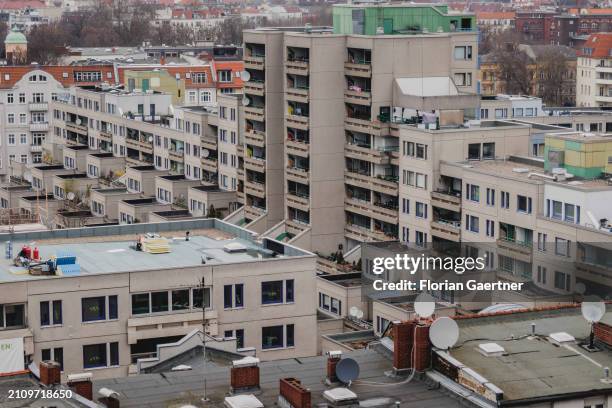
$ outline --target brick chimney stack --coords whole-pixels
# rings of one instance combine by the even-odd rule
[[[260,385],[260,374],[258,365],[260,360],[254,357],[244,357],[243,359],[232,361],[231,376],[231,392],[234,393],[245,391],[250,391],[259,389]]]
[[[286,406],[288,404],[294,408],[311,408],[311,392],[303,386],[299,380],[294,378],[284,378],[280,380],[280,385],[279,406]]]
[[[429,322],[424,324],[420,324],[415,327],[414,344],[414,348],[413,352],[414,358],[413,365],[415,370],[419,372],[425,371],[430,367],[431,361],[431,344],[429,338],[429,332],[430,326]]]
[[[412,359],[414,339],[414,334],[416,323],[415,321],[408,321],[404,322],[393,322],[392,333],[394,345],[393,360],[393,367],[395,371],[401,371],[409,369],[413,367],[413,363]]]
[[[326,382],[329,384],[337,383],[339,381],[336,375],[336,367],[342,356],[342,351],[330,351],[326,353],[328,354],[327,364],[327,375]]]
[[[42,361],[39,366],[40,374],[40,381],[43,385],[47,386],[51,386],[56,385],[61,383],[61,371],[60,364],[54,361]]]
[[[93,401],[92,373],[83,373],[81,374],[77,374],[69,375],[67,384],[74,392],[87,399]]]

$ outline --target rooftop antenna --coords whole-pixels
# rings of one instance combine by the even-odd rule
[[[589,296],[582,301],[581,308],[582,315],[587,322],[589,322],[590,326],[589,344],[588,347],[590,350],[594,350],[594,323],[599,322],[604,315],[606,311],[606,307],[605,303],[595,296]]]
[[[452,319],[448,317],[440,317],[434,321],[430,327],[429,334],[430,340],[435,347],[441,349],[448,351],[452,347],[455,345],[459,337],[459,328],[456,322]]]
[[[351,383],[359,377],[360,369],[359,365],[354,359],[346,358],[339,361],[336,366],[336,376],[341,382],[350,386]]]
[[[435,301],[433,297],[427,293],[423,292],[416,297],[414,305],[414,309],[417,315],[422,318],[427,318],[433,315],[435,308]]]

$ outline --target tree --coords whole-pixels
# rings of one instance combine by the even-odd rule
[[[496,34],[492,41],[495,47],[491,52],[493,59],[499,70],[499,77],[504,83],[505,93],[512,94],[520,94],[527,95],[531,93],[532,86],[531,59],[519,46],[519,37],[514,33],[505,31]]]
[[[42,65],[51,65],[58,64],[62,56],[68,53],[65,46],[67,37],[60,23],[56,22],[46,24],[36,25],[32,27],[28,34],[28,40],[27,63],[37,62]]]
[[[563,106],[566,102],[563,95],[565,76],[567,68],[566,63],[567,58],[560,48],[554,47],[548,47],[538,58],[537,63],[539,79],[539,88],[538,92],[544,103],[550,106]]]
[[[4,41],[8,33],[8,24],[5,22],[0,22],[0,41],[1,39],[0,48],[0,57],[4,58],[5,54]]]

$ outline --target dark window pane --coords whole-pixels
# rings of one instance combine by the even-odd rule
[[[54,348],[54,361],[58,362],[60,365],[61,371],[63,371],[63,348]]]
[[[266,304],[283,303],[283,280],[279,281],[262,282],[261,286],[262,294],[262,304]]]
[[[231,330],[228,330],[224,331],[224,336],[225,338],[229,338],[233,337],[233,331]]]
[[[236,284],[235,287],[235,307],[242,307],[244,306],[243,295],[243,284]]]
[[[236,329],[237,347],[238,348],[244,348],[244,330],[242,329],[238,329],[237,331]]]
[[[281,326],[262,327],[262,349],[283,348],[283,332],[284,326],[280,325]]]
[[[232,296],[232,285],[225,285],[224,288],[224,308],[231,308],[233,307]]]
[[[0,328],[3,328],[4,326],[4,306],[2,305],[0,305]]]
[[[24,327],[25,320],[24,305],[8,305],[4,307],[5,309],[5,317],[6,315],[5,322],[7,328],[20,327]]]
[[[490,159],[494,159],[495,157],[495,143],[483,143],[483,149],[482,154],[483,152],[483,158]]]
[[[92,321],[105,320],[105,297],[96,297],[92,298],[82,298],[82,321],[85,322]]]
[[[62,324],[62,301],[60,300],[56,300],[55,302],[54,300],[52,304],[53,308],[53,324]]]
[[[104,342],[103,344],[83,345],[83,367],[86,368],[104,367],[107,366],[106,345]]]
[[[118,342],[112,342],[114,343],[110,343],[110,365],[113,366],[118,366],[119,364],[119,353]]]
[[[288,347],[292,347],[295,345],[294,338],[294,324],[290,324],[286,326],[286,346]]]
[[[42,349],[41,352],[41,360],[43,361],[47,361],[51,360],[51,349]]]
[[[480,159],[480,145],[479,143],[477,144],[469,144],[468,149],[468,159],[476,160]]]
[[[193,308],[202,308],[203,296],[203,289],[199,288],[197,289],[193,289],[192,292],[193,304]]]
[[[44,302],[40,302],[40,322],[41,326],[46,326],[50,324],[49,307],[49,302],[47,301],[42,301]]]
[[[288,302],[294,302],[294,280],[287,280],[286,283],[286,293],[285,297],[286,297],[285,301]]]
[[[140,314],[144,314],[149,313],[149,293],[143,294],[136,294],[132,295],[132,315]]]
[[[109,304],[109,319],[117,319],[118,317],[118,299],[116,295],[111,295],[113,296],[109,296],[108,300]]]
[[[171,292],[172,300],[172,310],[184,310],[189,309],[189,292],[188,288],[183,290],[174,290]]]
[[[168,292],[164,291],[162,292],[155,292],[151,293],[152,312],[155,313],[160,312],[164,312],[168,311]]]

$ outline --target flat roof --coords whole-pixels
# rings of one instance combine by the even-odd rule
[[[344,287],[357,287],[362,286],[361,272],[357,272],[355,273],[345,273],[339,274],[321,275],[317,276],[325,280],[329,281]]]
[[[129,377],[94,381],[94,395],[102,387],[109,388],[119,393],[119,401],[122,408],[142,407],[155,408],[165,408],[169,406],[182,406],[190,403],[200,406],[199,401],[203,394],[203,379],[207,381],[207,396],[210,400],[205,406],[223,408],[224,398],[229,395],[230,379],[230,367],[225,367],[214,364],[202,364],[194,363],[193,370],[188,371],[138,375]],[[356,393],[361,401],[377,398],[380,406],[391,406],[398,400],[403,408],[455,408],[459,405],[456,400],[437,389],[432,389],[426,383],[416,379],[407,383],[402,379],[388,377],[385,372],[391,370],[391,361],[374,350],[361,350],[345,353],[343,357],[349,357],[357,361],[360,367],[359,381],[375,383],[402,383],[397,386],[380,386],[355,381],[351,386],[351,390]],[[314,356],[264,362],[259,363],[261,391],[254,393],[266,408],[276,406],[279,393],[279,379],[291,377],[300,380],[303,386],[311,391],[313,408],[325,402],[322,396],[323,392],[339,385],[326,386],[325,381],[327,356]]]
[[[93,189],[91,190],[104,195],[108,194],[129,193],[128,191],[126,187],[116,187],[106,188],[102,187],[100,188],[91,188]],[[131,194],[140,194],[138,193],[130,193]]]
[[[88,178],[88,175],[85,173],[70,173],[68,174],[60,174],[55,176],[62,179],[73,179]]]
[[[0,241],[12,241],[14,256],[25,245],[33,245],[39,248],[41,259],[46,260],[63,253],[68,253],[76,257],[76,262],[80,267],[80,272],[74,276],[81,276],[114,273],[183,268],[201,266],[203,257],[208,265],[215,265],[254,261],[271,258],[273,249],[278,258],[292,256],[315,256],[311,253],[284,244],[266,239],[261,243],[254,240],[252,232],[216,219],[195,219],[186,221],[169,221],[161,223],[138,224],[81,228],[8,234],[0,234]],[[146,232],[154,232],[169,239],[170,253],[154,254],[135,250],[136,238]],[[26,268],[14,266],[12,259],[1,258],[0,263],[0,283],[29,280],[58,278],[58,276],[49,276],[29,275]],[[223,247],[230,243],[242,244],[246,249],[242,252],[226,252]],[[185,241],[185,231],[190,231],[190,241]]]
[[[574,342],[567,347],[553,344],[548,337],[551,333],[566,332],[579,341],[584,341],[588,339],[590,331],[589,323],[583,318],[579,306],[542,311],[518,312],[510,314],[456,320],[460,328],[459,345],[451,350],[452,357],[474,370],[503,391],[502,406],[504,401],[528,400],[534,398],[552,398],[565,394],[598,391],[605,393],[612,393],[612,384],[602,383],[603,367],[612,367],[612,353],[606,348],[598,352],[589,353]],[[504,355],[499,357],[487,357],[476,350],[479,344],[494,342],[506,349]],[[532,323],[535,323],[536,337],[530,336]],[[610,319],[610,306],[605,318]]]

